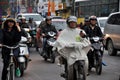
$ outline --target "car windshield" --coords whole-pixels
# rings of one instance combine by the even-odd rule
[[[99,20],[100,27],[104,27],[107,19],[101,19],[103,20]]]
[[[59,30],[62,29],[62,30],[66,28],[67,26],[66,21],[52,21],[52,23],[55,27],[58,31]]]
[[[29,18],[33,18],[34,21],[42,21],[43,19],[41,15],[25,15],[23,16],[27,18],[26,19],[28,22]]]

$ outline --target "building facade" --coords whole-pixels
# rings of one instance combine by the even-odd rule
[[[75,5],[75,15],[78,17],[83,17],[93,15],[95,15],[99,17],[107,16],[111,13],[114,12],[118,12],[119,10],[119,0],[87,0],[89,1],[84,1],[76,2]]]

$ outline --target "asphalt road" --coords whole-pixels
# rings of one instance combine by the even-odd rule
[[[54,64],[49,62],[50,61],[46,62],[45,62],[43,58],[34,50],[36,49],[31,49],[31,52],[30,57],[32,60],[29,64],[28,68],[27,69],[24,74],[24,76],[20,78],[16,78],[15,80],[64,80],[64,78],[60,77],[60,73],[64,72],[63,71],[63,67],[61,67],[57,66],[57,59],[56,57],[56,62]],[[103,66],[103,71],[101,75],[97,75],[95,72],[95,69],[92,69],[92,71],[88,77],[87,76],[87,80],[120,80],[119,78],[120,74],[120,51],[119,54],[116,56],[109,56],[106,51],[104,54],[103,60],[107,65],[108,66]],[[0,76],[1,78],[2,64],[2,59],[0,59]]]

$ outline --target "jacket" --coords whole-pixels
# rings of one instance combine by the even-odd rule
[[[42,33],[46,34],[50,31],[52,31],[56,33],[57,35],[57,31],[55,27],[55,26],[47,24],[43,27],[41,27],[41,35]]]
[[[101,30],[100,27],[96,26],[95,26],[93,30],[90,26],[92,25],[85,27],[84,29],[88,37],[96,37],[94,36],[102,37],[103,35]]]
[[[54,46],[53,51],[56,47],[58,52],[61,56],[62,56],[67,59],[68,63],[68,65],[72,65],[76,60],[87,60],[87,52],[88,52],[90,48],[90,44],[89,40],[88,40],[85,38],[80,37],[80,41],[77,41],[76,38],[77,36],[81,36],[79,34],[81,30],[76,28],[77,29],[70,29],[69,27],[65,29],[64,29],[59,36]]]
[[[7,19],[3,24],[2,29],[0,31],[0,43],[5,45],[12,46],[17,45],[21,39],[21,32],[18,31],[16,25],[15,24],[17,23],[15,23],[14,19]],[[7,25],[9,20],[10,20],[14,21],[14,24],[13,29],[10,31],[8,31],[8,25]]]

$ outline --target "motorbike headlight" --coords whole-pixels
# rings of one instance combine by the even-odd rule
[[[104,49],[103,47],[100,48],[102,52]]]
[[[93,39],[95,42],[99,41],[99,37],[93,37]]]

